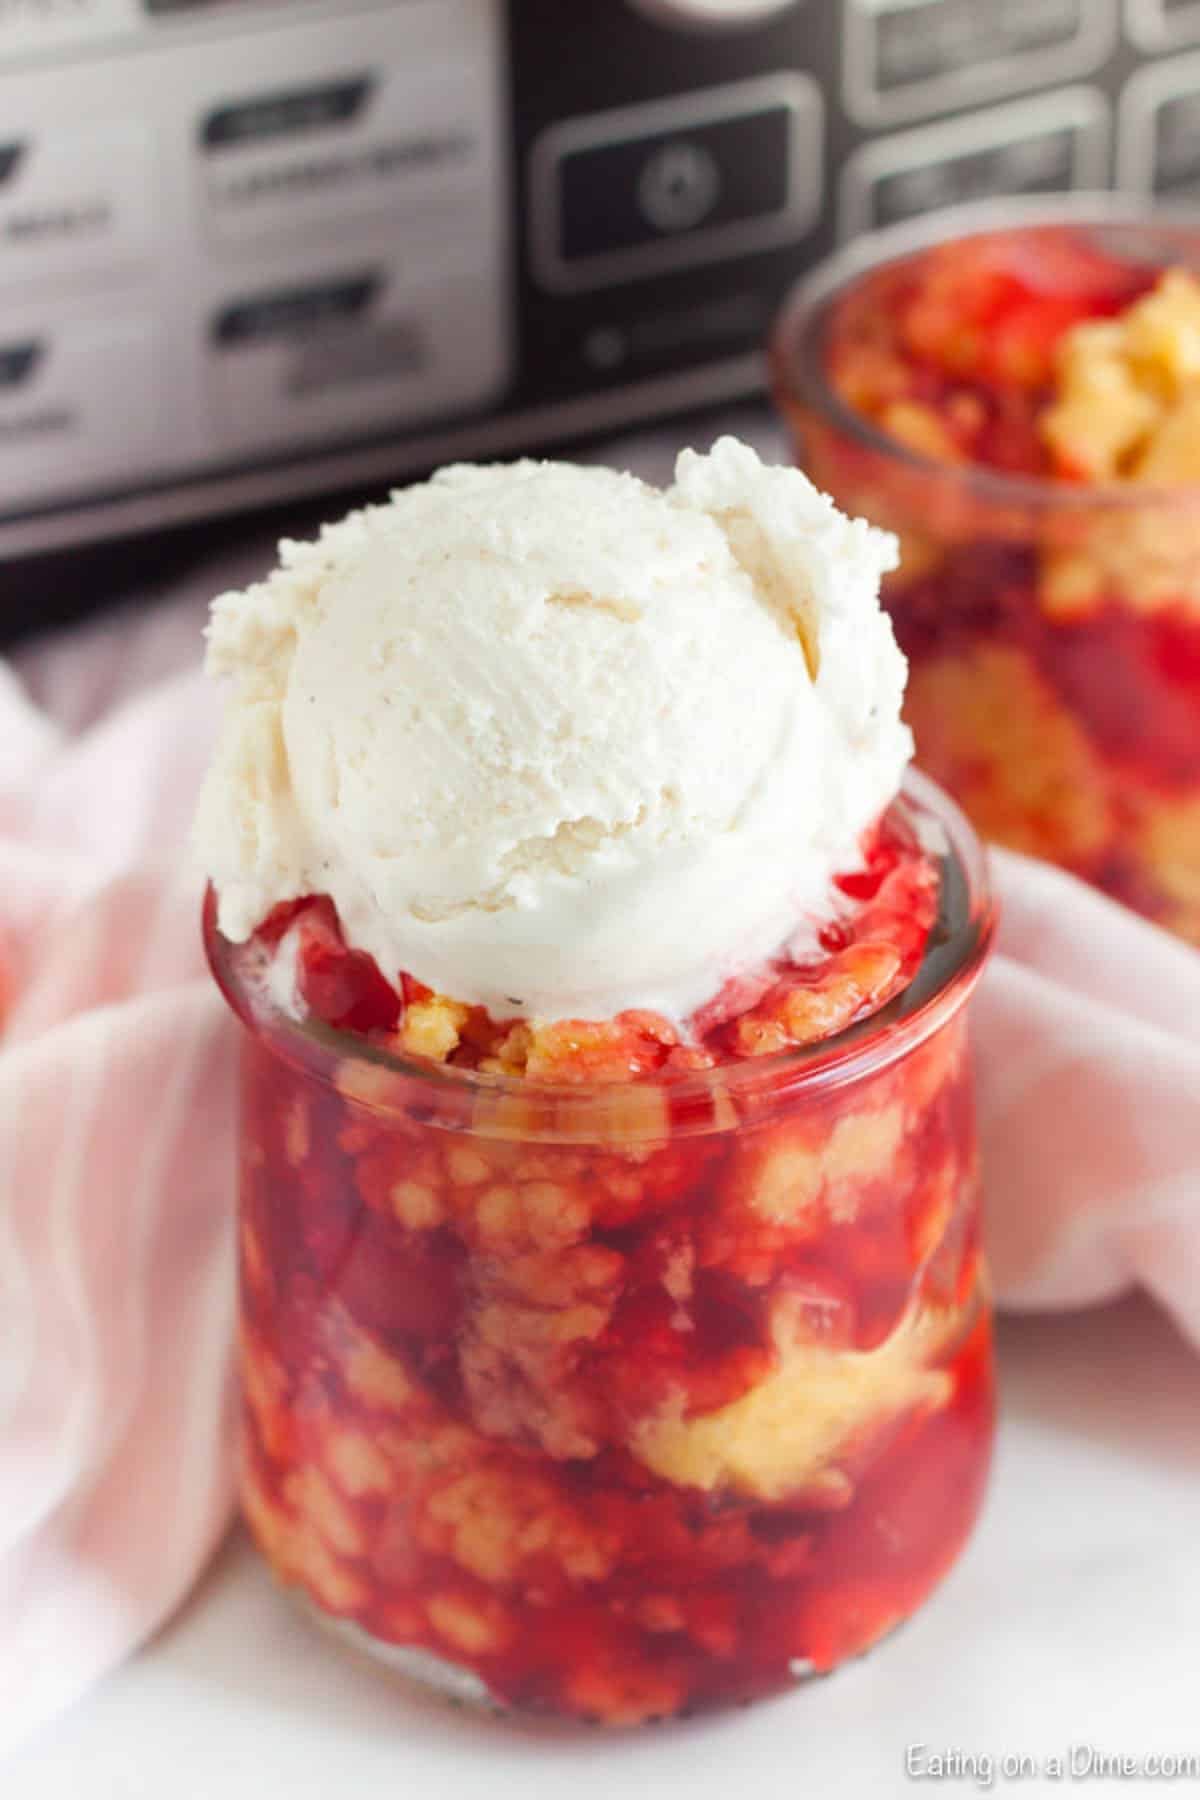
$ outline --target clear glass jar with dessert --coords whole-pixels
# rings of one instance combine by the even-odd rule
[[[982,1498],[993,1435],[992,1329],[979,1238],[977,1159],[964,1008],[991,944],[992,916],[979,849],[961,815],[925,780],[913,776],[840,891],[816,953],[709,1007],[686,1044],[661,1017],[629,1011],[604,1024],[499,1022],[407,980],[394,988],[367,954],[348,948],[328,900],[281,905],[243,945],[221,937],[211,895],[205,928],[212,968],[243,1025],[240,1237],[245,1517],[273,1572],[327,1623],[406,1674],[483,1702],[626,1725],[765,1695],[863,1653],[917,1609],[963,1548]],[[279,1006],[264,972],[283,957],[303,1002],[301,1015]]]
[[[911,667],[906,708],[921,766],[952,791],[983,833],[1014,848],[1058,862],[1175,931],[1200,944],[1200,278],[1200,214],[1149,213],[1129,200],[1088,196],[1033,203],[999,201],[886,232],[849,249],[802,284],[779,322],[773,345],[773,383],[803,467],[843,505],[898,533],[903,561],[885,583],[885,600]]]

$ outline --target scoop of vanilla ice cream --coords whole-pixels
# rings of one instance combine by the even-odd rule
[[[859,836],[896,794],[912,745],[899,716],[906,669],[878,600],[881,574],[896,563],[894,539],[843,515],[796,470],[764,466],[749,448],[726,437],[706,456],[685,451],[667,492],[611,470],[548,463],[452,468],[324,531],[316,544],[283,544],[280,567],[261,584],[215,601],[209,633],[209,670],[233,678],[232,696],[196,823],[199,853],[218,894],[220,930],[242,942],[277,902],[314,892],[332,896],[349,942],[372,953],[389,979],[406,970],[434,988],[503,1015],[601,1018],[637,1005],[683,1021],[733,974],[768,958],[829,910],[832,873],[856,865]]]

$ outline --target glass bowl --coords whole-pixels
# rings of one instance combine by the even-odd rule
[[[886,433],[833,390],[828,373],[828,349],[843,306],[937,245],[956,246],[1001,234],[1014,237],[1025,254],[1044,258],[1063,234],[1139,268],[1200,267],[1200,210],[1147,209],[1126,197],[1090,195],[984,203],[879,233],[835,256],[799,285],[779,318],[770,350],[774,392],[792,434],[797,460],[840,505],[899,534],[903,565],[885,584],[885,598],[911,669],[907,709],[921,766],[952,792],[984,834],[1010,847],[1057,862],[1194,942],[1200,943],[1200,486],[1089,485],[943,461]]]
[[[400,1674],[471,1700],[624,1726],[769,1694],[866,1651],[921,1604],[961,1551],[982,1499],[993,1434],[992,1322],[980,1247],[977,1156],[965,1008],[990,948],[994,921],[981,851],[963,817],[932,785],[915,776],[901,805],[940,865],[940,916],[912,986],[874,1018],[817,1047],[662,1080],[556,1087],[392,1057],[356,1037],[283,1015],[206,911],[206,944],[216,978],[241,1021],[240,1248],[244,1515],[275,1576],[342,1637]]]

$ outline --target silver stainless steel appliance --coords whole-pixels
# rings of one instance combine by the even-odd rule
[[[744,393],[758,384],[767,321],[792,277],[840,236],[981,193],[1105,185],[1200,192],[1200,0],[876,0],[0,0],[0,630],[6,565],[35,554],[353,485],[374,488],[448,456],[496,454]]]

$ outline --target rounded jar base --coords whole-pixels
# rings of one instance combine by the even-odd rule
[[[299,1589],[289,1587],[283,1591],[298,1611],[327,1638],[331,1639],[358,1661],[368,1662],[375,1673],[388,1675],[405,1686],[430,1694],[461,1708],[469,1708],[495,1715],[510,1714],[513,1709],[496,1697],[476,1673],[421,1647],[398,1645],[379,1638],[352,1619],[337,1618],[321,1609]]]
[[[682,1723],[694,1717],[738,1710],[775,1699],[832,1676],[876,1653],[902,1632],[909,1620],[898,1619],[875,1643],[831,1669],[819,1669],[807,1659],[795,1658],[775,1684],[742,1694],[732,1693],[722,1700],[688,1704],[676,1713],[654,1715],[641,1721],[639,1726],[613,1726],[598,1718],[545,1708],[526,1707],[498,1698],[475,1672],[421,1647],[397,1645],[378,1637],[354,1620],[336,1617],[317,1605],[302,1589],[277,1582],[283,1596],[308,1623],[356,1662],[417,1698],[432,1698],[456,1709],[512,1721],[537,1720],[588,1729],[635,1729],[650,1725]]]

